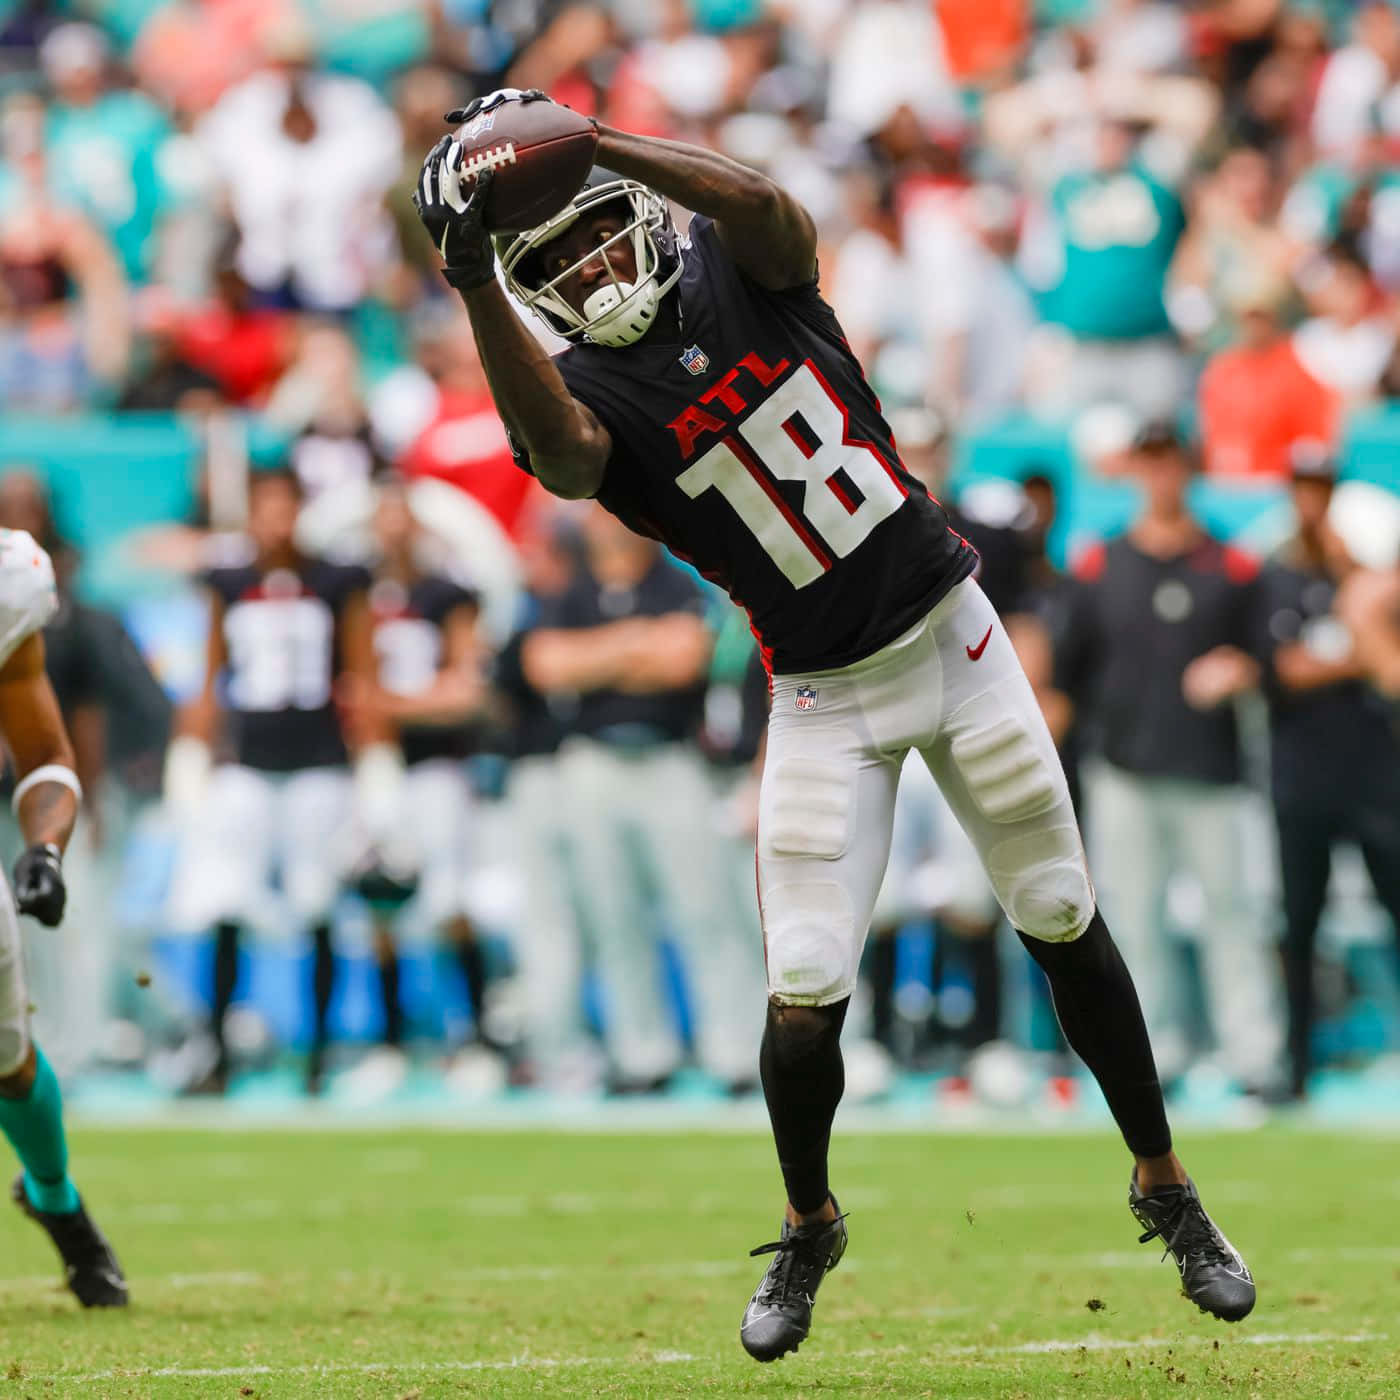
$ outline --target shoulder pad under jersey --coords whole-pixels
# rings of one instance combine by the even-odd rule
[[[26,531],[0,529],[0,666],[4,663],[27,637],[43,628],[57,612],[58,602],[53,565],[48,555]]]

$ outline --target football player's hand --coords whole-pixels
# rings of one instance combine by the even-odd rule
[[[490,282],[495,274],[494,250],[485,223],[485,207],[495,172],[488,168],[476,177],[469,197],[464,191],[461,169],[464,149],[451,136],[444,136],[432,149],[423,163],[419,184],[412,195],[416,210],[444,261],[443,278],[462,293]]]
[[[1258,663],[1237,647],[1221,645],[1196,658],[1186,666],[1182,676],[1182,693],[1188,704],[1200,711],[1213,709],[1249,689],[1258,682]]]
[[[17,860],[14,872],[14,888],[19,912],[31,915],[46,927],[56,927],[61,921],[66,901],[66,891],[59,849],[51,844],[40,844],[27,848]]]
[[[476,98],[463,107],[457,108],[445,114],[444,121],[454,125],[464,123],[484,113],[490,112],[507,101],[518,100],[524,103],[539,101],[552,102],[547,94],[539,89],[502,88]]]

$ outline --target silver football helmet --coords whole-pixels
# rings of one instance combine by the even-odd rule
[[[494,242],[508,290],[561,337],[573,341],[587,340],[615,348],[638,341],[653,325],[662,300],[679,279],[683,267],[680,243],[665,198],[648,186],[595,165],[581,191],[554,216],[529,231],[494,235]],[[539,253],[545,245],[565,232],[581,217],[615,201],[626,206],[620,231],[554,276],[546,277]],[[625,240],[630,241],[637,270],[636,282],[620,279],[606,258],[609,277],[588,295],[580,315],[559,293],[558,286],[595,257]]]

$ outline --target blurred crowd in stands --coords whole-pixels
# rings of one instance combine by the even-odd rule
[[[29,529],[54,551],[66,599],[48,648],[88,788],[73,916],[60,940],[30,941],[38,1012],[68,1065],[148,1063],[166,1086],[220,1092],[275,1041],[308,1047],[308,1085],[367,1101],[402,1089],[419,1046],[450,1047],[449,1082],[475,1096],[512,1084],[631,1093],[665,1087],[689,1064],[721,1093],[753,1088],[764,985],[750,865],[767,686],[744,620],[722,597],[587,504],[554,502],[514,467],[460,306],[441,281],[408,197],[448,108],[503,83],[534,88],[626,129],[706,143],[767,171],[805,201],[820,228],[822,286],[883,399],[903,454],[983,553],[982,583],[1011,626],[1075,785],[1102,905],[1138,978],[1163,1073],[1173,1083],[1203,1065],[1262,1099],[1302,1097],[1315,1066],[1400,1048],[1394,953],[1400,898],[1400,477],[1393,458],[1370,487],[1345,479],[1348,425],[1400,392],[1400,8],[1377,0],[549,0],[0,0],[0,525]],[[922,769],[908,768],[852,1042],[852,1085],[876,1094],[898,1064],[957,1072],[980,1046],[1057,1049],[1053,1018],[960,834]],[[122,546],[200,658],[180,668],[85,596],[80,539],[62,543],[63,478],[6,453],[4,420],[63,421],[173,414],[197,444],[188,519],[156,520]],[[960,446],[1011,423],[1066,433],[1076,466],[1068,479],[1026,448],[1000,483],[959,474]],[[1240,549],[1195,509],[1200,477],[1273,501],[1272,529]],[[1064,524],[1083,482],[1125,484],[1121,534],[1066,554]]]

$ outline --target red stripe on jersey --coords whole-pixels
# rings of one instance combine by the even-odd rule
[[[724,440],[755,481],[759,484],[824,570],[830,570],[833,565],[832,558],[782,496],[761,466],[737,436],[731,435]]]
[[[825,484],[837,498],[849,515],[854,515],[859,508],[840,484],[838,476],[834,473],[825,480]]]
[[[797,428],[794,420],[795,415],[783,421],[782,428],[785,433],[802,454],[804,458],[810,460],[815,454],[815,449]]]
[[[819,384],[841,414],[843,426],[842,441],[844,445],[865,447],[876,456],[903,497],[908,497],[908,489],[885,454],[875,442],[866,439],[850,437],[849,411],[844,403],[834,391],[812,359],[808,358],[805,362]]]

